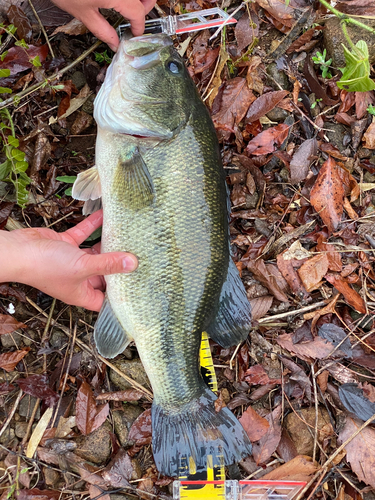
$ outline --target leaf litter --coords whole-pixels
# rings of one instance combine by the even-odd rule
[[[375,238],[375,129],[368,109],[375,101],[373,92],[349,92],[338,88],[336,75],[329,81],[310,57],[324,50],[321,25],[310,25],[304,33],[294,33],[274,72],[267,55],[295,23],[305,2],[267,2],[262,0],[249,4],[239,15],[239,23],[211,42],[208,30],[185,39],[186,64],[210,111],[217,130],[232,203],[230,225],[232,256],[241,274],[254,315],[254,326],[247,341],[237,350],[210,343],[219,385],[218,407],[227,405],[242,423],[254,446],[253,456],[240,462],[238,474],[243,478],[251,474],[254,479],[312,480],[318,496],[335,498],[337,481],[342,485],[338,498],[347,500],[374,489],[374,423],[357,432],[375,410],[375,338],[373,333],[375,302],[374,246]],[[72,489],[76,498],[109,498],[113,489],[140,498],[171,498],[171,478],[159,477],[152,459],[150,401],[138,387],[145,378],[141,367],[130,375],[136,385],[124,385],[113,364],[106,368],[96,357],[90,338],[96,314],[66,307],[26,285],[0,284],[0,366],[3,372],[0,388],[2,427],[0,461],[19,472],[17,499],[68,498]],[[10,69],[10,76],[0,76],[0,85],[18,93],[75,63],[56,83],[44,86],[10,108],[21,150],[26,154],[32,184],[25,209],[18,208],[11,186],[0,179],[0,228],[7,229],[54,224],[55,231],[64,231],[82,220],[82,202],[72,200],[66,181],[94,163],[95,125],[92,116],[92,101],[103,81],[108,62],[103,45],[80,62],[79,55],[90,46],[91,37],[82,25],[43,0],[33,0],[56,54],[53,60],[27,3],[13,0],[0,7],[6,22],[17,26],[16,39],[24,38],[28,45],[26,50],[12,41],[0,64],[0,69]],[[341,12],[373,16],[374,4],[355,0],[337,2]],[[314,429],[315,417],[328,407],[330,423]],[[71,315],[79,318],[75,346],[71,346]],[[140,366],[135,346],[125,351],[125,359]],[[158,3],[166,14],[181,14],[182,5],[168,6]],[[217,5],[191,2],[182,7],[189,11]],[[325,134],[330,127],[343,126],[343,136]],[[295,432],[288,434],[287,423],[290,414],[295,415]],[[2,478],[5,497],[13,487],[8,478]],[[308,455],[299,454],[302,436],[307,450]],[[15,404],[13,418],[7,423],[7,416]],[[332,457],[331,471],[323,466]],[[41,67],[29,61],[37,56]],[[228,2],[228,13],[236,7]],[[346,446],[335,456],[342,442]]]

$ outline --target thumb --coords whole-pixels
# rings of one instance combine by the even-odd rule
[[[138,265],[138,261],[135,255],[125,252],[114,252],[110,253],[106,253],[95,255],[85,253],[81,258],[82,273],[85,279],[98,275],[108,275],[122,273],[129,273],[137,269]]]

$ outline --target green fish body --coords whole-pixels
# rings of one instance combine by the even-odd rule
[[[95,116],[98,126],[96,149],[96,168],[79,175],[72,194],[93,204],[101,194],[104,216],[102,238],[102,252],[127,251],[138,256],[139,266],[134,273],[106,276],[107,298],[95,326],[94,337],[99,354],[111,358],[122,352],[130,341],[134,340],[154,393],[152,412],[154,458],[159,472],[176,477],[181,457],[191,456],[197,467],[205,467],[208,454],[216,457],[223,452],[226,465],[239,460],[251,453],[251,445],[240,423],[227,408],[215,411],[214,402],[216,397],[203,382],[199,364],[199,352],[202,331],[206,330],[215,341],[224,346],[234,345],[244,340],[250,329],[250,306],[236,267],[230,258],[226,184],[216,134],[210,117],[179,55],[166,35],[136,37],[122,42],[95,102]]]

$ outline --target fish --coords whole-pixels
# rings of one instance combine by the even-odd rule
[[[227,189],[218,141],[211,118],[182,59],[168,35],[145,35],[121,41],[94,104],[94,116],[98,127],[94,167],[79,174],[73,188],[73,197],[86,201],[86,214],[103,204],[102,252],[128,251],[138,256],[139,266],[133,273],[106,276],[106,297],[95,325],[94,338],[98,352],[105,358],[112,358],[124,351],[130,342],[134,341],[153,390],[152,417],[152,446],[155,463],[161,474],[177,477],[183,457],[193,460],[197,469],[205,468],[209,454],[217,466],[222,454],[226,465],[234,463],[251,454],[251,443],[239,421],[228,408],[215,409],[216,396],[204,382],[200,371],[199,356],[202,331],[206,331],[212,340],[224,347],[235,346],[247,338],[251,325],[251,307],[237,269],[230,255]]]

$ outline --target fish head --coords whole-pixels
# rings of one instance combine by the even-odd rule
[[[109,68],[104,82],[96,98],[94,116],[99,127],[112,132],[136,136],[138,138],[154,138],[160,140],[168,140],[175,136],[188,120],[191,112],[191,104],[197,97],[195,86],[178,52],[174,49],[172,41],[168,35],[145,35],[121,41],[119,48]]]

